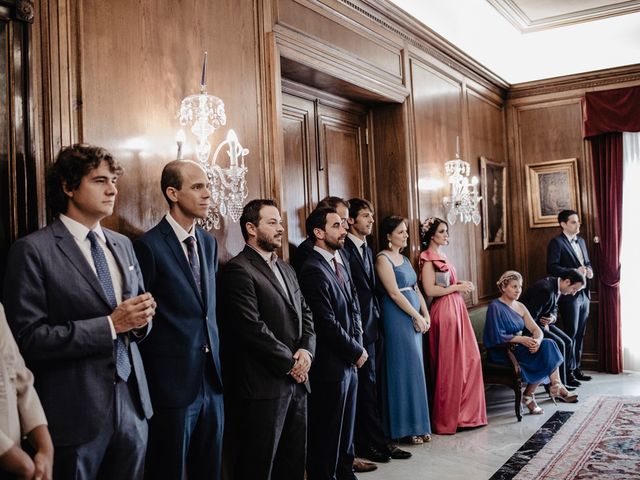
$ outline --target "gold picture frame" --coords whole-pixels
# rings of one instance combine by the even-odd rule
[[[558,226],[557,216],[560,211],[567,209],[575,210],[580,215],[578,171],[576,158],[571,158],[526,165],[526,177],[529,208],[529,220],[530,228],[544,228]]]
[[[487,249],[495,246],[506,245],[507,239],[507,198],[506,191],[507,183],[506,168],[505,164],[492,161],[482,155],[480,158],[481,168],[481,178],[483,221],[483,248]]]

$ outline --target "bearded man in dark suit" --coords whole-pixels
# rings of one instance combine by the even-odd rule
[[[240,222],[241,231],[246,242],[244,249],[225,265],[220,275],[224,350],[229,352],[231,396],[239,414],[236,424],[238,430],[249,435],[250,439],[239,446],[235,463],[235,476],[238,480],[249,479],[299,480],[304,477],[306,454],[308,375],[315,349],[315,337],[311,312],[302,295],[294,270],[277,257],[276,250],[282,246],[283,229],[279,210],[273,200],[257,199],[250,202],[244,207]]]

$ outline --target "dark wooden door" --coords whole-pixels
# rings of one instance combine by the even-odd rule
[[[369,180],[369,164],[367,150],[367,107],[342,99],[325,99],[319,91],[316,95],[310,95],[308,89],[298,95],[288,87],[283,96],[282,121],[284,141],[282,213],[285,221],[289,248],[284,253],[285,257],[295,256],[295,248],[306,238],[305,219],[320,199],[330,195],[347,199],[355,197],[369,198],[371,187]]]

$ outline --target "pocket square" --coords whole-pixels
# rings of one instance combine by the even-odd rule
[[[129,265],[128,269],[130,270],[128,271],[133,271],[134,269],[134,265]]]

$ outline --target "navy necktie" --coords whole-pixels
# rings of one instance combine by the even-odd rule
[[[371,275],[371,267],[369,253],[366,242],[361,245],[361,246],[363,253],[363,260],[366,274],[369,276]]]
[[[196,239],[192,236],[188,236],[184,241],[187,247],[187,251],[189,264],[196,284],[200,295],[202,294],[201,289],[201,277],[199,260],[197,255],[196,244]]]
[[[112,309],[117,308],[117,302],[113,285],[106,257],[102,248],[99,244],[97,237],[94,231],[89,231],[87,237],[91,244],[91,253],[99,280],[108,301]],[[117,336],[115,341],[116,363],[116,370],[117,374],[122,380],[126,382],[131,372],[131,364],[128,355],[127,347],[121,336]]]

